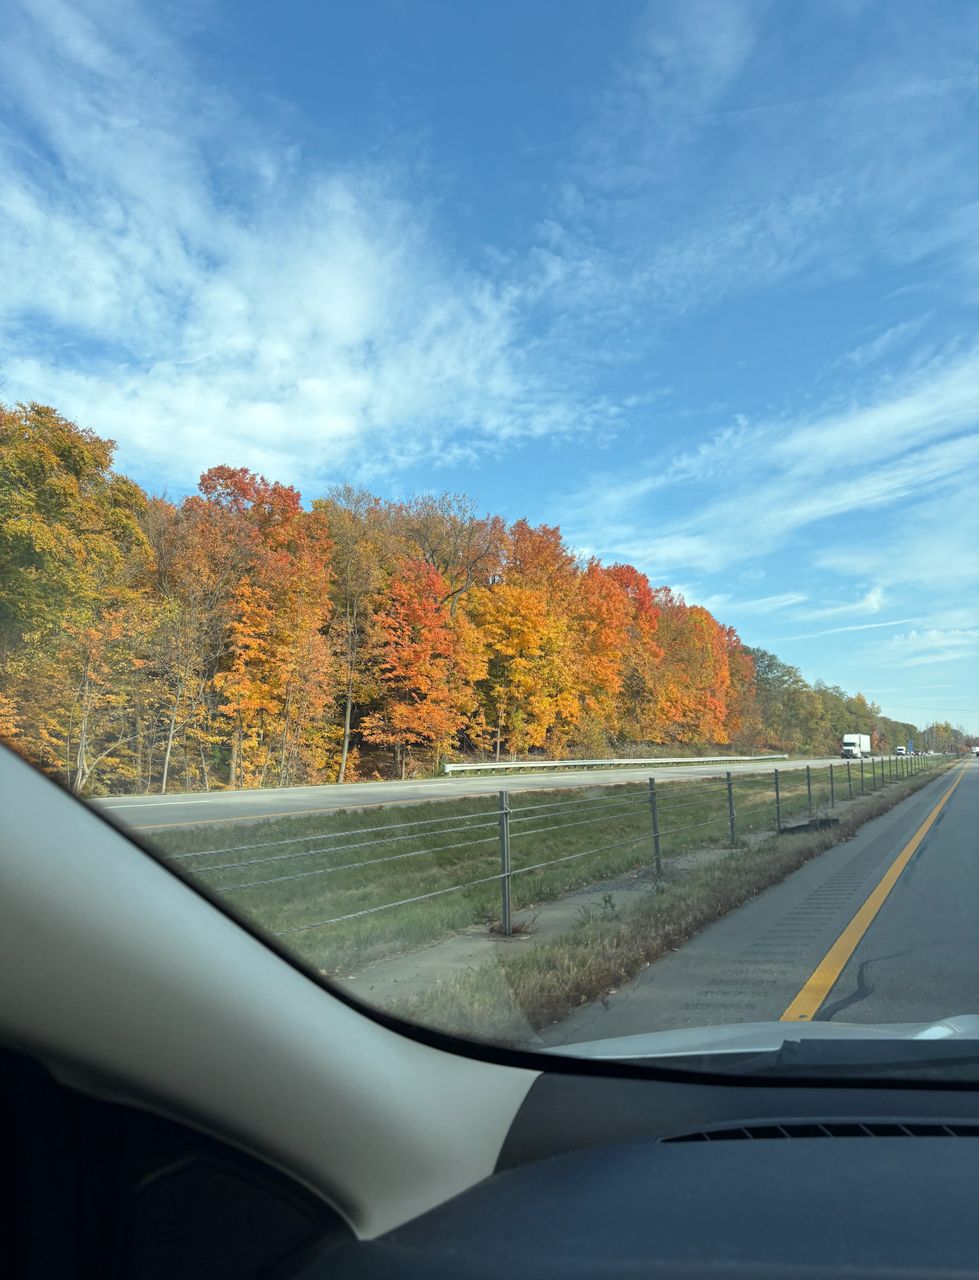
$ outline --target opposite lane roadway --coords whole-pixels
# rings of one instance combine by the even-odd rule
[[[449,799],[497,792],[502,789],[513,791],[543,790],[644,781],[653,776],[658,779],[720,776],[725,772],[723,764],[600,769],[551,773],[487,776],[460,776],[399,782],[368,782],[273,789],[233,790],[205,793],[96,798],[94,804],[131,829],[140,830],[203,823],[238,821],[334,810]],[[838,757],[781,761],[731,762],[731,773],[765,772],[777,768],[823,767],[838,762]]]

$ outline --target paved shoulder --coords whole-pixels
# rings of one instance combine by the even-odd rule
[[[652,964],[620,991],[580,1010],[543,1037],[551,1043],[566,1043],[660,1030],[744,1022],[778,1020],[951,782],[945,773],[882,816],[867,823],[854,838],[831,849],[708,928],[677,951]],[[932,962],[931,979],[915,978],[916,1000],[899,1020],[923,1020],[979,1008],[979,957],[977,953],[976,844],[979,765],[971,766],[955,798],[906,871],[913,876],[898,902],[884,947],[891,945],[914,913],[913,894],[924,879],[934,880],[927,907],[899,950],[905,954],[891,974],[895,987],[912,971],[924,975],[928,954],[945,956],[943,963]],[[957,943],[942,953],[940,939],[949,926],[943,905],[958,884],[962,902],[953,932]],[[898,1007],[891,1003],[865,1006],[847,1021],[892,1021],[883,1011]],[[856,970],[845,972],[830,997],[836,1003],[839,991],[857,990],[861,961],[855,956]],[[954,974],[958,976],[951,989],[941,984]]]
[[[817,1019],[847,1022],[918,1022],[949,1015],[979,1012],[979,762],[967,765],[960,782],[893,887],[819,1011]]]

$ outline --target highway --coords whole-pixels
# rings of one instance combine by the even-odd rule
[[[952,1015],[979,1012],[979,759],[960,764],[858,831],[855,837],[827,851],[781,882],[707,928],[683,947],[644,969],[637,978],[603,1000],[584,1007],[544,1036],[547,1043],[564,1044],[651,1031],[750,1022],[829,1020],[848,1023],[924,1022]]]
[[[563,772],[521,773],[517,775],[460,776],[432,779],[270,789],[233,790],[205,793],[96,798],[92,803],[134,831],[207,823],[243,821],[300,814],[494,794],[502,789],[510,791],[547,790],[645,781],[649,778],[666,779],[718,776],[725,772],[723,764],[597,769]],[[777,768],[826,767],[830,762],[838,763],[838,757],[731,763],[731,773],[765,772]]]

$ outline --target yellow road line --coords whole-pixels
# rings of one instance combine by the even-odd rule
[[[812,1021],[908,863],[937,819],[939,814],[964,776],[963,769],[888,868],[881,879],[781,1016],[781,1021]]]

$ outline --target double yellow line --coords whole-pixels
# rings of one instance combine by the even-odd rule
[[[781,1021],[809,1022],[813,1019],[840,975],[902,873],[964,776],[964,769],[959,774],[888,868],[879,882],[819,963],[805,984],[781,1016]]]

